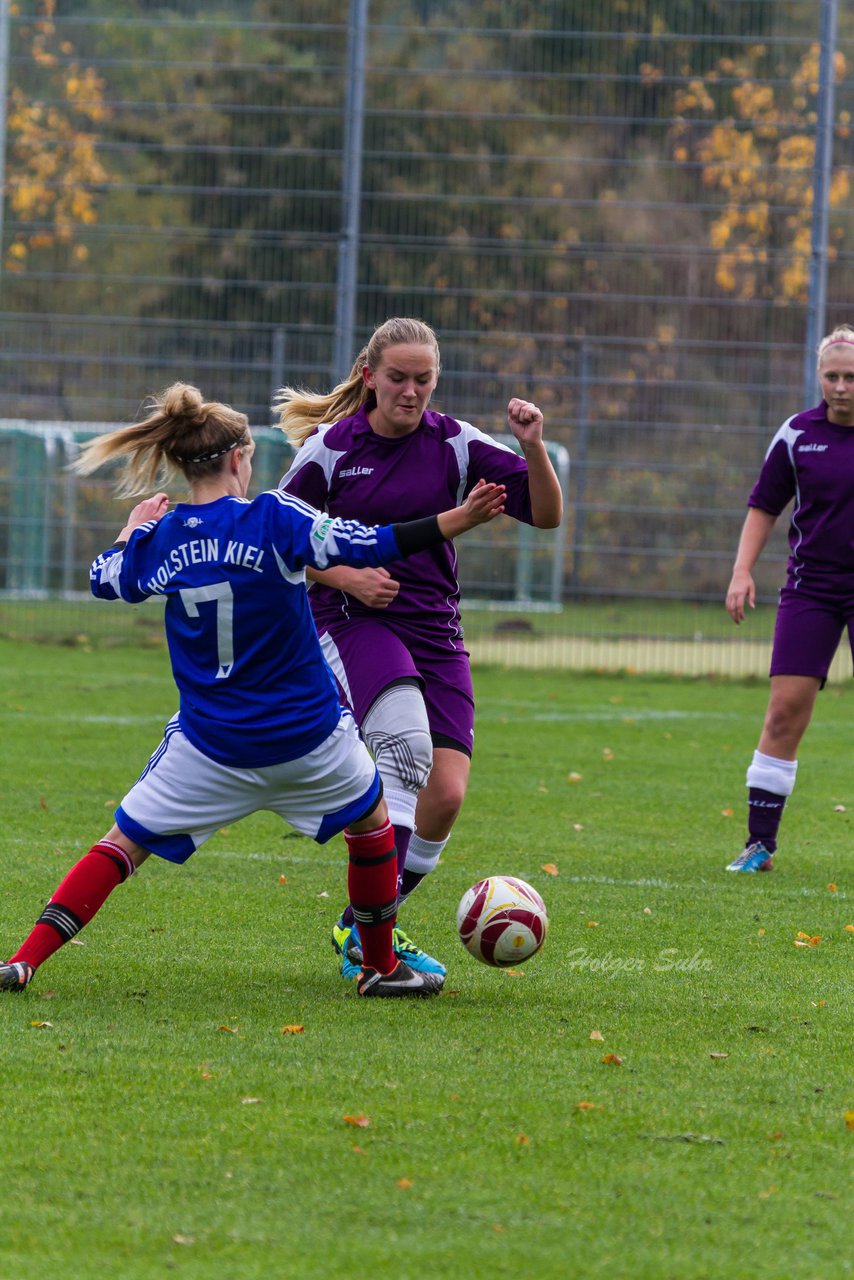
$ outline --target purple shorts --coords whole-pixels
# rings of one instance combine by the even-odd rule
[[[835,598],[805,594],[803,589],[785,586],[781,589],[776,620],[770,671],[770,676],[783,675],[811,676],[818,678],[823,686],[843,633],[847,627],[851,651],[854,656],[854,598],[843,594]]]
[[[393,682],[406,678],[416,678],[422,690],[434,746],[456,746],[470,756],[473,744],[474,702],[469,656],[466,650],[450,648],[446,637],[440,642],[408,628],[397,619],[393,626],[380,620],[354,618],[321,630],[320,637],[324,655],[336,678],[342,695],[359,724],[379,694]]]

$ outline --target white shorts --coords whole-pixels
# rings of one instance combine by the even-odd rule
[[[130,840],[170,862],[181,863],[219,829],[262,809],[275,812],[300,832],[321,844],[370,812],[382,795],[378,771],[356,728],[350,711],[343,711],[337,727],[321,745],[304,757],[276,765],[243,770],[218,763],[195,748],[184,735],[175,716],[166,727],[162,741],[139,779],[123,799],[115,814],[116,824]]]

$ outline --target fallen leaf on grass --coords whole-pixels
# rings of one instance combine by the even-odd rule
[[[854,1110],[849,1110],[844,1113],[844,1116],[846,1127],[850,1130],[854,1130]]]
[[[225,1024],[221,1024],[218,1028],[219,1031],[224,1032],[231,1034],[237,1034],[239,1031],[239,1027],[237,1026],[232,1027]]]
[[[513,976],[525,976],[524,971],[511,968],[507,968],[503,970],[506,975]]]
[[[203,1063],[198,1068],[201,1080],[208,1080],[213,1079],[213,1075],[207,1063]]]
[[[588,920],[586,923],[586,927],[591,928],[600,926],[598,921]]]
[[[801,947],[815,947],[819,945],[821,940],[821,935],[810,936],[799,932],[798,936],[793,941],[793,945]]]
[[[757,934],[760,938],[766,936],[766,931],[764,927],[760,927],[757,932]]]
[[[516,1146],[525,1147],[530,1146],[530,1139],[523,1133],[516,1134],[515,1141]]]
[[[541,870],[551,876],[559,876],[559,868],[553,863],[546,863],[541,866]]]
[[[601,1060],[603,1064],[619,1066],[623,1065],[623,1059],[618,1055],[614,1053],[608,1053],[603,1056]]]
[[[709,1057],[713,1060],[724,1060],[729,1057],[729,1053],[725,1052],[710,1052]]]
[[[721,811],[721,815],[728,818],[733,816],[734,812],[733,808],[726,808]]]
[[[598,1109],[603,1109],[601,1104],[597,1104],[587,1100],[577,1102],[576,1106],[578,1110],[583,1111]]]
[[[846,806],[840,804],[835,806],[833,811],[842,813],[846,812]]]
[[[278,883],[283,885],[288,883],[288,879],[286,875],[283,874],[278,877]]]
[[[283,1035],[294,1034],[292,1035],[304,1033],[305,1029],[304,1024],[290,1024],[282,1027],[281,1032]]]
[[[51,1021],[32,1021],[31,1026],[35,1028],[46,1029],[52,1029],[54,1025]]]
[[[567,782],[571,784],[576,784],[583,780],[583,775],[575,771],[571,771],[567,776]]]
[[[195,1237],[181,1234],[175,1234],[172,1238],[173,1242],[179,1245],[188,1246],[195,1244]]]
[[[838,891],[838,887],[835,883],[831,882],[826,886],[829,891],[834,893]]]
[[[771,1141],[779,1141],[784,1137],[784,1133],[781,1131],[776,1131],[768,1136]]]
[[[614,753],[612,749],[606,747],[602,749],[602,756],[604,761],[609,762],[614,760]]]
[[[769,1198],[777,1192],[777,1188],[776,1185],[771,1185],[770,1187],[758,1193],[758,1198],[765,1200]]]
[[[359,1145],[355,1144],[351,1147],[351,1151],[355,1154],[364,1156],[367,1155],[367,1151]]]
[[[595,1029],[590,1032],[589,1039],[592,1041],[604,1041],[604,1036],[599,1030]]]
[[[404,1190],[411,1189],[414,1184],[411,1180],[403,1176],[402,1178],[398,1179],[396,1183],[397,1187]]]
[[[854,933],[854,924],[847,924],[843,926],[844,930],[849,932]]]
[[[370,1126],[370,1118],[363,1114],[352,1115],[348,1114],[343,1116],[343,1123],[353,1127],[366,1128]]]
[[[248,1105],[259,1104],[262,1100],[258,1097],[246,1097],[241,1100],[241,1105]]]

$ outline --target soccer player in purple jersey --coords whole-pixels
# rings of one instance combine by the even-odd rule
[[[429,550],[386,568],[311,570],[309,598],[325,654],[378,765],[397,841],[401,902],[436,867],[463,802],[468,782],[473,736],[474,704],[471,673],[460,620],[456,556],[451,546]],[[373,521],[434,515],[456,505],[480,476],[506,486],[506,513],[539,528],[556,528],[562,517],[562,492],[543,441],[543,415],[534,403],[513,398],[508,405],[508,425],[521,446],[522,456],[470,424],[427,408],[441,372],[435,331],[418,319],[394,318],[379,326],[358,356],[347,379],[325,396],[287,387],[277,397],[281,425],[298,452],[280,487],[335,516]],[[349,906],[333,929],[333,942],[342,959],[342,974],[349,977],[361,962],[360,935]],[[419,971],[445,974],[444,965],[417,948],[399,927],[394,932],[395,953]]]
[[[423,551],[488,520],[503,511],[503,486],[479,482],[456,508],[436,517],[377,527],[331,517],[275,489],[247,501],[255,445],[245,416],[225,405],[204,401],[197,388],[178,382],[164,392],[144,421],[99,437],[87,445],[76,469],[87,475],[115,457],[128,458],[119,493],[140,495],[171,475],[184,474],[191,497],[168,512],[168,496],[161,492],[136,504],[115,544],[96,559],[89,574],[96,597],[135,603],[154,595],[165,597],[165,625],[172,669],[180,695],[178,710],[142,774],[116,809],[114,825],[64,877],[24,944],[0,969],[0,990],[21,991],[38,967],[92,919],[114,889],[136,871],[151,853],[179,865],[220,828],[259,810],[271,810],[320,844],[342,830],[349,850],[348,887],[361,930],[363,957],[355,987],[361,997],[426,996],[441,990],[440,975],[415,972],[393,953],[393,935],[397,906],[397,856],[378,770],[357,731],[351,713],[341,707],[336,684],[323,657],[307,600],[304,571],[339,565],[377,567]]]
[[[783,808],[795,785],[798,749],[844,630],[854,653],[854,328],[843,324],[824,337],[818,348],[818,372],[823,399],[817,407],[790,417],[775,434],[750,497],[725,604],[736,625],[745,619],[745,605],[756,606],[752,570],[782,510],[794,499],[789,531],[790,551],[786,583],[780,592],[770,670],[771,690],[762,732],[747,773],[748,799],[748,835],[745,848],[726,869],[746,873],[771,870]]]

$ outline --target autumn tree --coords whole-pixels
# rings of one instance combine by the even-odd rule
[[[7,183],[9,209],[23,225],[13,229],[6,251],[5,270],[23,274],[38,251],[65,246],[72,263],[82,263],[88,255],[87,247],[76,239],[79,229],[97,221],[96,189],[108,176],[96,153],[97,141],[96,128],[109,114],[104,98],[104,83],[92,67],[82,67],[70,42],[57,36],[54,20],[56,0],[40,0],[40,12],[29,34],[31,58],[39,71],[41,93],[35,98],[13,83],[9,95],[8,131],[10,140]]]
[[[715,277],[719,290],[743,300],[765,297],[781,305],[807,300],[813,196],[812,190],[819,69],[819,46],[814,43],[802,57],[790,80],[790,92],[785,97],[760,69],[768,49],[757,43],[736,58],[724,57],[706,76],[691,78],[675,94],[674,107],[677,118],[670,135],[675,160],[696,163],[705,190],[721,197],[721,207],[709,225],[710,244],[717,251]],[[851,188],[847,169],[837,169],[832,174],[829,191],[830,208],[843,206]],[[835,122],[836,137],[850,137],[850,117],[843,111]],[[838,83],[849,70],[844,54],[836,52],[834,72]],[[844,231],[836,226],[827,252],[832,261]],[[718,117],[704,127],[703,120]]]

